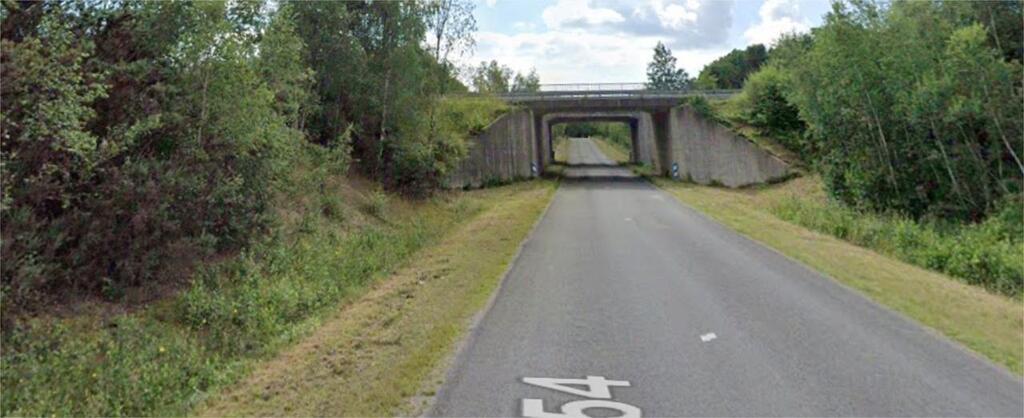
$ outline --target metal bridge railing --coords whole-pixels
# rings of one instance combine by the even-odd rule
[[[539,91],[515,91],[497,95],[504,99],[512,101],[525,101],[594,98],[641,98],[664,99],[679,98],[691,96],[704,96],[718,98],[727,98],[739,92],[739,90],[725,89],[679,89],[671,90],[649,89],[645,83],[560,83],[556,84],[541,84]]]
[[[596,91],[633,91],[646,89],[646,83],[630,82],[620,82],[616,83],[558,83],[540,84],[540,92],[567,92]]]
[[[538,91],[515,91],[497,94],[496,97],[512,102],[583,99],[588,98],[673,99],[695,96],[702,96],[714,98],[727,98],[736,94],[741,90],[731,89],[676,89],[672,90],[656,89],[649,89],[645,83],[635,82],[624,82],[620,83],[563,83],[541,84]],[[471,92],[450,94],[452,96],[474,96],[479,94]]]

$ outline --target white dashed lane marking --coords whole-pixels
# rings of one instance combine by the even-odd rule
[[[701,335],[700,338],[702,342],[708,342],[717,338],[717,335],[714,333],[706,333],[708,334]]]

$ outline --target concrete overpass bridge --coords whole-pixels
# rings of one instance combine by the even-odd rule
[[[701,96],[711,99],[727,98],[738,92],[734,90],[649,90],[641,83],[602,83],[598,84],[545,84],[539,91],[506,93],[497,97],[515,106],[514,110],[502,116],[472,140],[470,155],[452,176],[450,183],[455,187],[473,186],[495,180],[509,180],[540,175],[554,161],[553,126],[564,123],[598,121],[624,122],[630,127],[632,146],[630,156],[632,163],[649,165],[662,174],[707,184],[716,183],[736,187],[773,180],[789,174],[786,164],[745,139],[699,114],[683,103],[688,97]]]

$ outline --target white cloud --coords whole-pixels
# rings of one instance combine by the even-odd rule
[[[698,14],[701,5],[699,1],[691,0],[677,4],[660,0],[653,0],[648,4],[658,19],[662,27],[677,30],[685,28],[697,22]]]
[[[520,21],[511,24],[516,33],[511,34],[485,30],[477,33],[475,54],[464,61],[463,65],[476,65],[483,61],[495,60],[521,73],[536,67],[543,83],[588,82],[637,82],[646,80],[646,66],[653,54],[653,47],[660,41],[668,45],[678,59],[678,65],[694,77],[706,63],[725,54],[733,46],[729,44],[729,33],[733,20],[734,0],[645,0],[641,3],[637,0],[559,0],[541,11],[543,25],[536,25]]]
[[[723,45],[728,39],[728,31],[732,24],[734,0],[647,0],[640,2],[633,0],[593,0],[593,9],[612,11],[626,18],[621,21],[596,24],[588,24],[578,21],[569,26],[605,33],[622,33],[645,36],[659,36],[665,38],[667,44],[674,48],[688,49],[716,47]]]
[[[496,5],[497,1],[498,0],[485,0],[485,4],[489,7],[493,7]]]
[[[770,46],[781,34],[793,32],[807,32],[811,25],[809,21],[801,15],[798,4],[796,0],[765,0],[759,10],[760,22],[749,28],[743,33],[749,43],[761,43]]]
[[[527,32],[536,30],[536,25],[531,22],[518,21],[513,23],[512,27],[518,31],[523,32]]]
[[[605,8],[591,8],[589,0],[559,0],[555,5],[545,8],[542,13],[542,19],[549,28],[556,29],[573,26],[596,26],[622,22],[626,20],[621,14],[611,9]]]
[[[659,40],[666,41],[663,37],[596,33],[575,29],[532,33],[521,33],[510,35],[492,32],[478,32],[477,45],[475,56],[465,63],[476,65],[481,61],[494,59],[518,72],[525,72],[536,67],[543,83],[588,82],[637,82],[646,80],[646,64],[653,54],[653,47]],[[694,76],[704,64],[728,52],[727,48],[678,50],[673,53],[678,59],[679,65]]]

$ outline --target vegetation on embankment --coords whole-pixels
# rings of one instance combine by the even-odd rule
[[[1021,59],[1024,13],[1020,2],[950,2],[836,3],[822,25],[811,34],[782,37],[770,52],[767,64],[748,78],[738,99],[742,117],[804,158],[820,173],[831,197],[853,208],[884,212],[898,212],[912,218],[976,222],[1000,211],[1006,199],[1020,201],[1024,176],[1024,102],[1020,87],[1024,79]]]
[[[873,300],[908,316],[1006,367],[1017,374],[1024,374],[1021,343],[1024,338],[1024,311],[1019,298],[992,293],[942,274],[909,264],[842,240],[815,232],[785,220],[792,212],[794,206],[821,208],[828,204],[818,176],[807,176],[776,185],[740,190],[702,186],[655,178],[656,185],[675,195],[678,199],[737,231],[815,269],[864,294]],[[918,226],[912,223],[903,223],[891,236],[898,239],[931,232],[913,232]],[[883,219],[873,218],[872,230],[879,231],[889,228]]]
[[[0,310],[3,351],[0,355],[0,415],[179,415],[207,391],[239,376],[251,359],[264,357],[314,325],[318,317],[478,210],[472,199],[450,198],[438,189],[467,150],[465,139],[490,123],[506,106],[491,97],[446,99],[448,92],[465,91],[449,59],[471,44],[474,27],[471,2],[308,2],[286,1],[125,2],[2,2],[0,31],[2,83],[0,134]]]
[[[768,54],[767,62],[744,81],[742,94],[725,101],[704,103],[703,109],[790,162],[796,161],[821,177],[828,201],[795,200],[778,209],[778,215],[800,224],[1010,296],[1019,296],[1024,285],[1024,164],[1020,161],[1024,153],[1024,110],[1020,87],[1024,73],[1021,67],[1022,4],[1009,2],[899,2],[891,3],[836,3],[821,27],[810,34],[783,36]]]
[[[962,281],[1013,297],[1021,297],[1024,280],[1024,213],[1019,205],[1008,202],[982,222],[974,224],[953,223],[936,220],[916,221],[904,215],[880,213],[858,210],[817,195],[815,200],[804,197],[787,199],[773,207],[773,213],[783,219],[882,253],[915,265],[947,274]]]
[[[265,415],[408,416],[421,413],[422,401],[432,396],[443,378],[447,359],[468,328],[470,318],[481,309],[495,290],[512,258],[553,195],[554,182],[534,181],[471,192],[461,198],[482,209],[438,243],[417,254],[401,269],[376,285],[363,297],[339,310],[331,311],[314,334],[255,369],[252,375],[208,402],[196,412],[200,415]]]
[[[289,172],[310,165],[307,151],[332,156],[318,161],[342,173],[350,168],[396,192],[424,197],[436,190],[466,152],[465,138],[491,121],[502,105],[489,99],[444,100],[446,92],[466,90],[456,79],[448,56],[471,42],[474,25],[470,3],[209,1],[203,2],[4,2],[2,9],[2,120],[0,124],[0,250],[5,258],[0,268],[0,305],[5,318],[48,310],[52,306],[88,298],[142,302],[149,294],[186,284],[195,265],[241,252],[275,227],[275,195],[291,187]]]
[[[541,190],[530,197],[543,202],[552,187],[534,183],[509,189],[439,196],[424,202],[409,201],[383,193],[367,182],[354,188],[338,175],[324,177],[324,188],[295,189],[281,198],[296,203],[281,209],[278,233],[232,258],[200,269],[191,285],[175,296],[124,313],[118,304],[98,303],[78,307],[72,316],[38,315],[4,329],[0,382],[4,388],[0,410],[1,415],[74,415],[97,416],[128,415],[179,415],[214,390],[243,376],[257,359],[266,358],[315,327],[341,303],[354,300],[379,278],[408,263],[409,257],[485,210],[494,208],[501,199]],[[508,219],[529,223],[537,209]],[[504,239],[507,235],[495,233],[491,237]],[[306,167],[303,175],[316,175]],[[480,259],[490,261],[496,255],[488,255]]]

